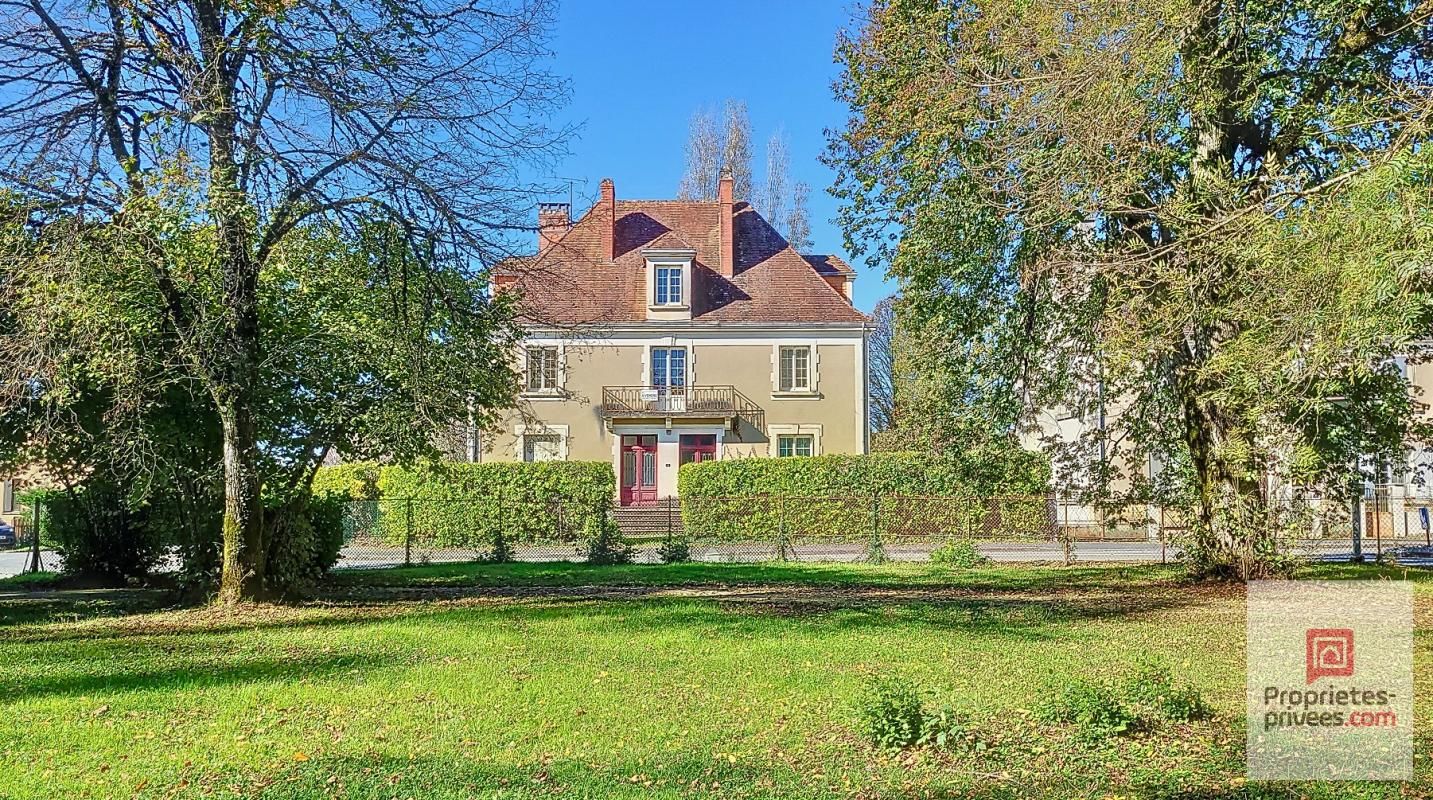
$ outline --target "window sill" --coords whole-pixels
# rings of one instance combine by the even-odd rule
[[[519,394],[522,399],[535,400],[561,400],[566,398],[566,393],[561,390],[542,390],[538,391],[526,391]]]
[[[690,306],[687,304],[668,304],[664,305],[652,304],[648,304],[648,311],[665,312],[665,311],[676,312],[681,312],[690,311]]]
[[[774,391],[771,395],[772,399],[819,399],[823,396],[818,392],[813,390],[797,390],[793,391]]]

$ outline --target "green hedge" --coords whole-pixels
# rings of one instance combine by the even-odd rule
[[[1014,452],[1007,463],[974,465],[941,456],[912,453],[720,460],[684,465],[678,472],[684,527],[692,536],[725,539],[823,538],[848,540],[891,539],[907,536],[956,536],[964,538],[1044,538],[1051,533],[1048,508],[1044,499],[1049,473],[1048,463],[1039,453]]]
[[[314,482],[315,494],[339,494],[355,501],[346,516],[347,538],[374,538],[388,545],[482,550],[500,561],[508,556],[507,548],[516,543],[557,542],[584,543],[609,527],[607,511],[615,491],[615,474],[607,462],[550,461],[535,463],[444,463],[421,467],[384,466],[355,464],[321,468]]]

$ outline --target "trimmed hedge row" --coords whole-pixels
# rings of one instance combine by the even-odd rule
[[[611,531],[607,510],[615,490],[615,474],[607,462],[550,461],[533,463],[472,463],[452,462],[416,468],[360,463],[321,468],[314,480],[314,493],[339,495],[361,503],[351,508],[346,520],[346,538],[373,538],[396,547],[411,542],[427,547],[485,550],[492,559],[505,560],[511,544],[543,542],[590,542]]]
[[[878,453],[867,455],[832,455],[797,458],[754,458],[713,461],[683,465],[679,472],[679,494],[683,497],[734,497],[758,495],[779,495],[811,497],[862,495],[948,496],[970,494],[982,496],[1034,495],[1046,493],[1049,477],[1048,459],[1030,451],[1012,451],[1000,470],[991,471],[987,465],[973,465],[942,456],[917,453]]]
[[[678,473],[684,528],[693,537],[739,540],[813,538],[845,540],[941,536],[967,538],[1047,538],[1051,530],[1048,506],[1043,496],[1048,482],[1048,462],[1038,454],[1019,451],[998,471],[983,463],[977,468],[946,457],[913,453],[882,453],[865,456],[835,455],[804,458],[758,458],[725,460],[683,465]]]

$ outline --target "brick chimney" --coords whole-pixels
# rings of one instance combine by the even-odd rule
[[[539,254],[545,253],[564,236],[570,227],[570,204],[564,203],[539,203],[538,215]]]
[[[720,229],[721,239],[719,273],[725,277],[730,278],[734,276],[734,220],[733,216],[734,200],[734,181],[729,168],[724,168],[719,179],[718,197],[720,205]]]
[[[613,260],[615,252],[615,190],[613,182],[610,178],[604,178],[600,185],[600,198],[598,202],[599,222],[602,227],[603,246],[602,255],[605,261]]]

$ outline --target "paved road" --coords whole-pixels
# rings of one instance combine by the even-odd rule
[[[1163,552],[1158,542],[1080,542],[1073,545],[1074,561],[1079,562],[1110,562],[1153,563],[1175,560],[1177,552],[1173,547]],[[1056,544],[1043,542],[991,542],[978,545],[978,550],[992,561],[1006,563],[1029,562],[1058,562],[1064,560],[1063,548]],[[393,566],[403,563],[403,551],[398,548],[345,548],[338,565],[342,568],[367,568]],[[797,547],[796,557],[804,561],[854,562],[865,558],[865,546],[858,544],[823,544]],[[753,547],[746,554],[735,555],[727,548],[705,550],[699,546],[693,548],[692,558],[705,561],[764,560],[774,555],[763,548]],[[1343,542],[1324,542],[1299,548],[1310,558],[1325,561],[1349,561],[1351,553]],[[413,561],[431,563],[474,560],[475,554],[469,550],[415,551]],[[28,551],[0,551],[0,578],[21,573],[29,559]],[[928,557],[929,547],[908,547],[890,546],[887,556],[896,561],[923,561]],[[1399,557],[1399,563],[1409,566],[1433,567],[1433,550],[1420,549]],[[565,554],[550,548],[527,555],[519,546],[516,558],[525,561],[562,561]],[[57,569],[61,561],[53,551],[41,551],[45,569]],[[581,560],[574,550],[565,560]]]
[[[28,563],[30,556],[30,550],[7,550],[0,552],[0,577],[7,577],[21,573]],[[41,550],[42,564],[46,570],[56,569],[59,565],[59,558],[53,551]]]

